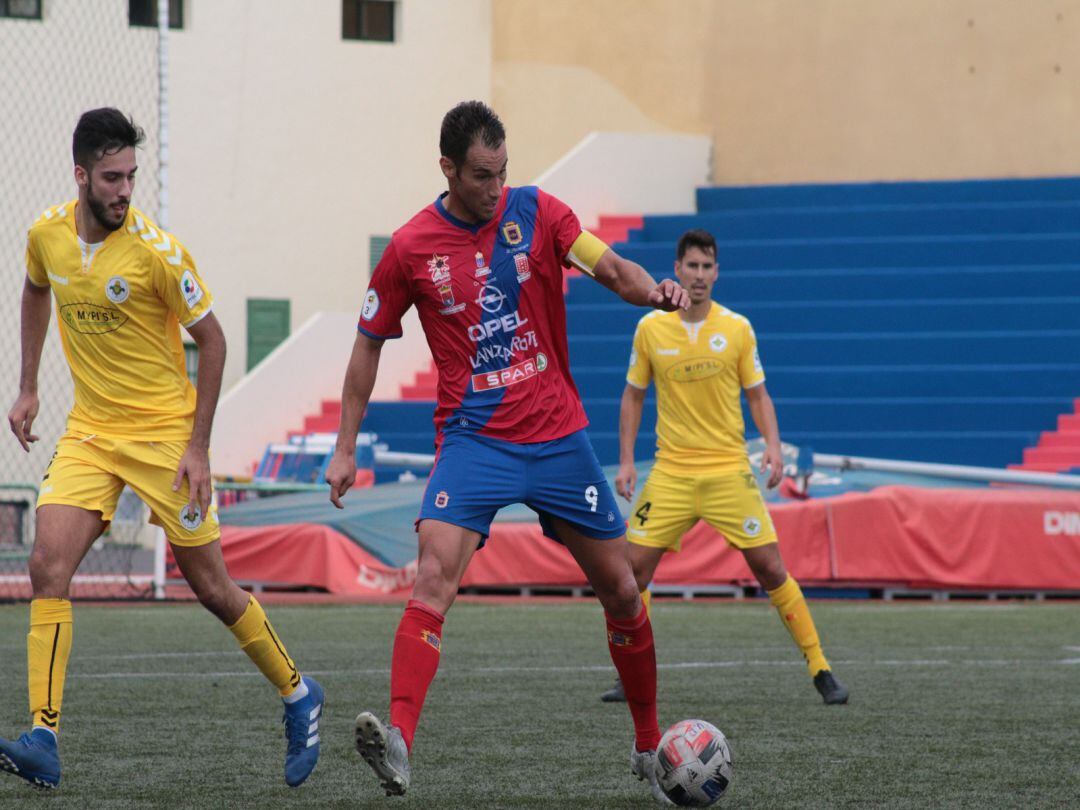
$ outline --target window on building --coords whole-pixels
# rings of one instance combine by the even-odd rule
[[[369,241],[370,269],[372,273],[381,259],[383,254],[389,245],[391,240],[389,236],[371,236]]]
[[[275,348],[290,335],[290,301],[279,299],[247,299],[247,370],[251,369],[267,356]]]
[[[387,42],[394,42],[394,28],[395,0],[342,0],[342,38],[348,40],[361,40]]]
[[[129,25],[136,27],[158,27],[158,0],[129,0]],[[169,0],[169,29],[183,29],[183,0]]]
[[[42,19],[42,0],[0,0],[0,18],[34,19],[38,20]]]
[[[184,340],[183,346],[185,357],[187,377],[194,386],[197,382],[199,354],[198,344]]]

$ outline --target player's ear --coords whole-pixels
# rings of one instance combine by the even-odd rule
[[[83,166],[76,164],[74,167],[74,177],[77,184],[81,189],[88,185],[89,177],[89,173]]]
[[[456,178],[457,172],[457,168],[451,159],[445,156],[441,156],[439,162],[441,171],[448,181]]]

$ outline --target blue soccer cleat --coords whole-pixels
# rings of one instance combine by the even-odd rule
[[[324,692],[320,684],[312,678],[304,677],[303,682],[307,685],[309,692],[307,696],[291,704],[285,704],[284,722],[287,745],[285,761],[285,782],[292,787],[299,786],[307,779],[317,764],[320,750],[319,723],[324,703]]]
[[[14,774],[40,788],[56,788],[60,781],[60,763],[56,736],[45,728],[35,728],[31,732],[22,734],[16,741],[10,741],[0,737],[0,770]]]

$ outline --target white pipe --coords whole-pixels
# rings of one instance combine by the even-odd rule
[[[1080,489],[1080,476],[1048,473],[1042,473],[991,468],[905,461],[814,453],[813,466],[845,470],[860,470],[911,474],[972,481],[995,482],[1044,486],[1072,489]]]
[[[166,231],[169,227],[168,138],[168,60],[169,0],[157,0],[158,22],[158,156],[158,201],[157,222]]]
[[[154,600],[165,600],[166,568],[166,537],[163,528],[157,527],[155,532],[153,574]]]

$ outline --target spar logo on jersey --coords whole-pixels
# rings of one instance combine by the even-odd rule
[[[193,309],[201,300],[203,296],[203,289],[197,282],[191,270],[185,270],[179,282],[182,295],[189,310]]]
[[[506,297],[498,288],[490,284],[486,284],[481,289],[476,300],[483,310],[489,313],[494,314],[501,310],[505,301]]]
[[[433,254],[432,258],[426,262],[431,276],[432,282],[437,285],[450,280],[450,272],[449,257]]]
[[[378,312],[380,304],[379,298],[377,293],[373,288],[367,292],[361,314],[361,318],[366,321],[372,320]]]
[[[544,371],[548,366],[547,357],[540,353],[536,358],[530,358],[505,368],[473,375],[471,378],[473,390],[478,392],[496,389],[510,386],[531,378]]]
[[[510,220],[502,225],[501,232],[505,243],[510,246],[517,246],[523,241],[523,235],[520,226],[514,221]]]
[[[129,296],[129,288],[128,284],[124,278],[120,276],[113,276],[107,282],[105,288],[105,292],[108,299],[115,304],[120,304],[126,301]]]
[[[728,342],[726,338],[723,334],[715,334],[710,337],[709,344],[712,351],[719,353],[724,351],[728,347]]]
[[[190,532],[198,528],[203,523],[201,511],[197,505],[193,506],[186,503],[180,510],[178,515],[181,526],[186,530]]]
[[[755,537],[761,532],[762,524],[760,520],[752,516],[748,516],[743,523],[743,528],[747,535],[751,537]]]

